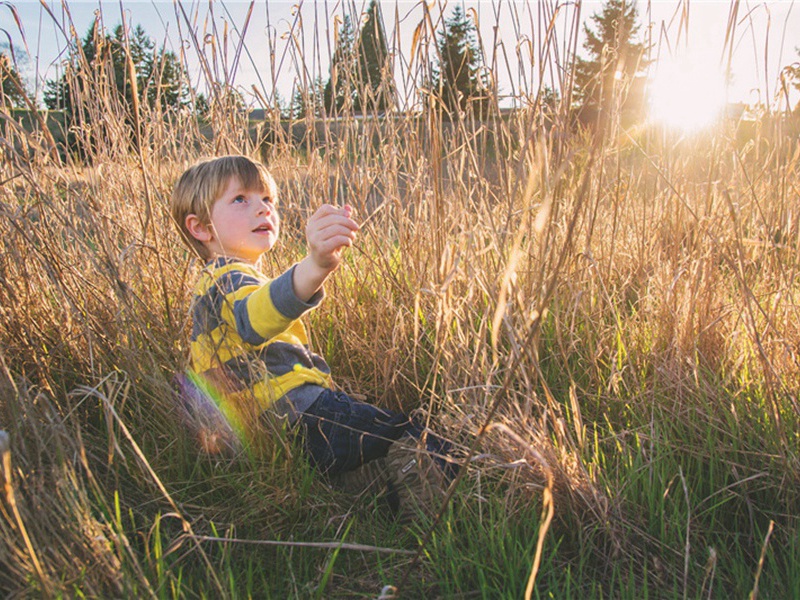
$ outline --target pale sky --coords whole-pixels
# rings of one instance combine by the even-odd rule
[[[179,54],[181,48],[180,39],[190,40],[189,29],[194,29],[206,59],[211,61],[216,49],[217,78],[232,73],[233,84],[251,98],[253,85],[264,98],[271,98],[276,88],[285,101],[291,97],[293,84],[305,77],[327,79],[334,34],[346,5],[364,11],[368,2],[361,0],[345,5],[340,1],[256,1],[248,25],[246,19],[250,3],[243,0],[230,1],[182,0],[180,4],[187,16],[177,15],[173,0],[71,0],[66,3],[77,34],[82,39],[99,9],[109,31],[121,21],[120,3],[130,24],[141,24],[150,37]],[[640,40],[650,35],[654,54],[662,59],[654,68],[667,72],[667,56],[677,60],[675,73],[693,70],[695,84],[687,84],[686,94],[700,94],[703,83],[721,75],[730,55],[732,81],[727,89],[728,101],[770,102],[773,107],[785,108],[786,99],[776,101],[780,69],[800,59],[795,47],[800,46],[800,7],[792,0],[774,0],[767,2],[739,2],[737,18],[729,29],[729,19],[734,3],[724,0],[639,0]],[[535,93],[541,67],[548,85],[557,75],[558,64],[565,64],[574,40],[575,22],[583,23],[603,8],[600,0],[582,1],[546,0],[525,2],[517,0],[443,1],[429,4],[434,27],[442,14],[448,17],[459,3],[478,21],[487,66],[493,67],[502,94]],[[60,64],[65,58],[69,20],[60,2],[46,0],[54,15],[47,14],[38,0],[8,0],[0,3],[0,43],[5,51],[10,40],[21,57],[27,43],[29,61],[21,66],[32,88],[36,84],[40,94],[44,80],[57,78]],[[381,1],[390,49],[395,52],[397,87],[413,101],[414,95],[409,73],[415,73],[415,63],[411,59],[415,29],[423,22],[423,5],[416,0]],[[199,53],[192,42],[184,41],[183,46],[194,82],[200,80]],[[202,41],[216,27],[216,46]],[[549,45],[544,43],[551,18],[554,22]],[[236,54],[243,34],[244,45],[237,61]],[[796,104],[799,94],[794,90],[789,101]],[[726,32],[733,32],[726,47]],[[582,32],[577,46],[581,54]]]

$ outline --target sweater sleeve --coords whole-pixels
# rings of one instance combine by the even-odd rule
[[[318,291],[308,302],[301,301],[295,294],[292,281],[295,265],[280,276],[266,284],[256,288],[244,297],[237,297],[233,304],[233,313],[236,329],[243,341],[252,345],[260,345],[286,330],[293,322],[320,303],[324,296],[323,290]]]

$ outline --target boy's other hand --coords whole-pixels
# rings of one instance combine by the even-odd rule
[[[341,262],[343,248],[351,246],[359,229],[359,225],[351,218],[353,211],[352,207],[348,205],[341,207],[325,204],[320,207],[310,218],[306,227],[306,234],[308,245],[308,255],[317,267],[329,273],[335,270]]]

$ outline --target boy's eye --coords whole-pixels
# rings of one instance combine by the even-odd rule
[[[236,196],[233,201],[234,203],[238,203],[245,202],[245,197],[241,195],[237,196]]]

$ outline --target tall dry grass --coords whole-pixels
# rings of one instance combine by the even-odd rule
[[[85,161],[58,153],[45,129],[19,127],[4,106],[3,161],[0,165],[1,424],[11,435],[4,452],[0,586],[7,594],[115,596],[238,595],[268,589],[298,596],[375,592],[388,580],[412,596],[425,592],[456,596],[513,584],[464,574],[494,561],[491,533],[504,532],[500,548],[533,518],[537,544],[521,557],[520,587],[536,580],[540,593],[568,588],[594,595],[699,595],[797,590],[798,428],[798,159],[798,142],[777,129],[746,135],[727,122],[706,136],[681,139],[654,128],[612,129],[604,138],[571,127],[566,104],[545,115],[534,88],[518,90],[530,103],[508,117],[496,110],[486,122],[414,109],[381,119],[344,116],[322,125],[309,113],[301,145],[286,133],[275,112],[251,137],[245,116],[228,105],[231,68],[186,13],[180,14],[186,46],[203,53],[201,75],[212,93],[211,114],[202,126],[188,113],[164,117],[139,104],[134,114],[108,91],[109,72],[80,69],[94,129],[74,131],[88,152]],[[178,239],[167,208],[171,187],[181,171],[199,156],[226,152],[260,154],[280,181],[284,238],[264,266],[273,275],[303,254],[302,221],[322,201],[349,202],[366,226],[327,289],[329,299],[311,318],[312,344],[329,358],[341,386],[375,397],[382,406],[422,411],[471,458],[450,508],[469,518],[420,533],[424,564],[411,579],[407,558],[387,565],[371,557],[338,559],[334,549],[351,529],[335,525],[350,508],[306,470],[290,448],[277,444],[263,456],[216,464],[198,455],[176,416],[169,380],[186,365],[189,290],[198,266]],[[323,561],[309,548],[252,555],[235,542],[209,543],[209,539],[334,541]],[[578,39],[573,29],[564,40],[542,36],[538,53],[548,66],[565,67],[563,52]],[[305,83],[315,50],[304,49],[298,31],[286,51]],[[355,530],[370,544],[389,526],[373,519]],[[416,57],[394,59],[422,69],[434,47],[420,42]],[[352,578],[349,582],[332,575],[343,560]],[[538,5],[544,24],[557,5]],[[469,537],[485,543],[473,561]],[[227,43],[220,32],[208,32],[219,50]],[[270,564],[285,567],[273,579]]]

